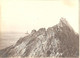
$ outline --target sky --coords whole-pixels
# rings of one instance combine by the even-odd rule
[[[35,1],[31,0],[2,0],[1,3],[1,31],[4,32],[27,32],[27,30],[30,34],[31,30],[35,29],[38,30],[40,28],[46,28],[51,27],[59,23],[59,21],[61,17],[66,18],[66,19],[73,28],[75,31],[79,33],[79,5],[78,0],[42,0],[44,1],[38,0],[33,0]]]

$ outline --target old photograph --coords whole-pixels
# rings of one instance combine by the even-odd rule
[[[57,58],[66,57],[66,58],[70,57],[75,58],[79,58],[79,0],[1,0],[1,4],[0,13],[1,16],[0,21],[0,57],[2,58],[6,57],[5,58],[13,57],[11,58],[18,58],[31,57],[35,58],[36,57],[46,57],[44,58],[48,57]]]

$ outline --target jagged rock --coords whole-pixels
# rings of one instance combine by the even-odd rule
[[[32,30],[31,34],[34,34],[36,31],[37,30]]]
[[[29,34],[29,35],[19,39],[16,44],[4,49],[0,50],[0,56],[5,57],[3,56],[7,57],[11,56],[15,57],[13,56],[29,57],[29,56],[32,57],[53,57],[51,56],[60,57],[78,57],[79,55],[79,37],[78,33],[74,32],[74,31],[67,21],[65,20],[67,19],[61,18],[59,24],[56,25],[52,27],[50,27],[46,30],[45,28],[40,28],[37,32],[36,30],[32,30],[31,34]]]

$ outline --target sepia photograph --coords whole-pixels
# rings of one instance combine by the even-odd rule
[[[0,58],[79,58],[79,0],[1,0],[0,3]]]

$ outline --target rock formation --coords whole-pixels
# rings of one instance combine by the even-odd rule
[[[50,27],[46,30],[45,28],[40,28],[37,32],[36,30],[32,30],[31,34],[28,35],[24,37],[19,39],[16,43],[16,44],[1,50],[0,51],[0,56],[3,57],[12,57],[10,56],[15,57],[15,56],[28,57],[53,57],[51,56],[58,57],[78,57],[79,55],[79,35],[75,32],[74,31],[67,21],[65,20],[67,19],[61,18],[59,23],[56,25],[52,27]]]

